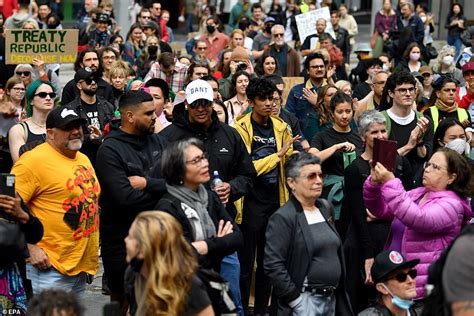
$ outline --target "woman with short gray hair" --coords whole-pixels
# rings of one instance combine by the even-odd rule
[[[160,200],[155,208],[173,215],[182,225],[184,236],[192,245],[199,255],[199,262],[201,267],[220,271],[220,265],[223,257],[233,253],[242,245],[242,236],[239,229],[227,212],[216,193],[205,188],[204,184],[210,180],[208,159],[202,142],[194,137],[172,143],[163,151],[161,165],[161,172],[166,182],[167,192]]]
[[[270,217],[266,232],[266,239],[264,265],[265,274],[269,277],[273,286],[273,296],[270,315],[326,315],[330,316],[339,315],[353,315],[345,288],[345,268],[341,241],[332,221],[332,206],[328,201],[319,199],[322,191],[323,177],[320,158],[305,152],[292,155],[285,166],[286,178],[286,184],[291,194],[289,201],[278,210]]]
[[[370,174],[370,162],[373,157],[374,138],[388,140],[386,125],[386,120],[383,114],[375,110],[370,110],[361,113],[358,122],[358,132],[364,143],[364,152],[358,157],[344,171],[344,196],[350,203],[348,210],[350,214],[350,223],[344,245],[347,269],[347,290],[355,313],[359,313],[368,306],[370,300],[376,298],[369,295],[376,295],[369,291],[366,285],[372,282],[370,272],[375,256],[383,250],[389,231],[391,222],[377,219],[367,211],[363,199],[363,185],[366,179]],[[411,188],[413,186],[410,182],[411,167],[405,158],[397,157],[397,164],[396,171],[397,177],[402,178],[405,185]]]

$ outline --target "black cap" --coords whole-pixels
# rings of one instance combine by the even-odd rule
[[[88,67],[85,68],[82,68],[77,71],[74,76],[74,80],[77,84],[80,80],[85,80],[91,77],[94,77],[95,80],[97,76],[95,72]]]
[[[81,117],[75,110],[68,107],[55,107],[48,115],[46,121],[46,128],[61,128],[73,122],[78,122],[79,124],[83,124],[87,123],[87,119]]]
[[[385,279],[388,275],[394,271],[404,268],[408,267],[412,268],[416,266],[420,261],[419,259],[415,259],[408,262],[405,257],[397,251],[389,250],[385,250],[376,256],[374,263],[371,269],[371,273],[372,279],[375,284],[379,283]]]
[[[96,17],[93,22],[102,22],[111,23],[109,14],[105,13],[99,13],[95,15],[97,16]]]

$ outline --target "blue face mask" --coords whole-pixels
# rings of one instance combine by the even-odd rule
[[[389,289],[383,284],[382,284],[392,297],[392,304],[403,310],[409,310],[409,309],[414,303],[414,301],[413,300],[409,300],[403,299],[397,296],[393,295]]]

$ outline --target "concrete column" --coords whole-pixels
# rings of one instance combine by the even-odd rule
[[[377,13],[377,12],[381,10],[383,6],[382,5],[383,0],[377,0],[372,2],[371,21],[370,36],[373,34],[375,25],[375,17]]]
[[[114,3],[114,12],[117,22],[122,28],[121,32],[120,33],[124,38],[125,42],[126,40],[125,36],[126,36],[129,30],[131,25],[130,16],[130,10],[129,6],[131,5],[132,1],[122,0],[115,0]]]

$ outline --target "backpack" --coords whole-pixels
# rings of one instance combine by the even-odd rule
[[[448,303],[446,300],[442,280],[443,271],[447,258],[452,247],[459,237],[470,234],[474,234],[474,225],[471,224],[466,227],[456,239],[444,250],[439,258],[429,267],[428,274],[428,278],[426,286],[426,297],[422,316],[429,316],[433,315],[442,316],[451,316],[451,311]]]
[[[238,315],[235,304],[232,299],[230,289],[227,281],[218,273],[212,270],[200,268],[196,273],[196,274],[200,279],[206,287],[209,298],[210,298],[215,315]]]

